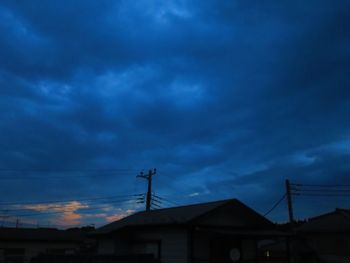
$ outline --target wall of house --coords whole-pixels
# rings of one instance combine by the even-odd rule
[[[9,253],[9,251],[15,251],[12,249],[16,249],[20,250],[23,249],[24,253],[22,256],[18,253],[18,258],[23,258],[24,263],[30,262],[30,259],[42,253],[55,250],[64,253],[64,251],[68,252],[72,251],[79,249],[79,244],[66,242],[32,242],[34,241],[26,242],[22,241],[22,242],[18,241],[14,242],[4,241],[0,241],[0,262],[4,259],[5,255]],[[12,255],[15,256],[17,255]]]
[[[244,238],[241,240],[242,258],[242,259],[248,261],[256,259],[258,254],[257,247],[257,240]]]
[[[158,252],[157,243],[159,246],[161,263],[188,263],[188,252],[187,231],[177,228],[176,229],[167,227],[158,228],[154,228],[144,228],[132,231],[129,231],[126,235],[125,233],[119,238],[116,233],[114,238],[101,238],[98,242],[98,254],[113,254],[122,255],[142,253],[154,253],[155,257],[158,257]]]
[[[214,252],[212,250],[212,246],[215,242],[219,242],[222,249],[221,253],[225,253],[224,257],[229,257],[230,248],[231,249],[236,246],[229,244],[237,243],[237,247],[240,248],[242,260],[251,261],[256,260],[257,257],[256,240],[247,238],[243,238],[232,235],[231,237],[225,236],[221,238],[217,236],[212,238],[209,234],[199,232],[194,234],[193,245],[193,263],[199,263],[210,262],[212,255],[210,254]]]
[[[332,255],[346,257],[350,257],[350,237],[347,235],[336,234],[332,235],[322,235],[308,236],[307,239],[308,244],[317,251],[319,255]]]
[[[162,263],[176,263],[180,262],[183,263],[188,263],[188,248],[187,231],[183,229],[169,228],[163,227],[165,228],[154,228],[154,229],[138,231],[134,233],[134,239],[137,240],[150,241],[150,243],[154,243],[154,241],[160,241],[160,258]],[[147,245],[147,241],[145,244]]]
[[[109,254],[115,254],[115,245],[116,241],[114,239],[110,238],[99,238],[97,244],[97,248],[98,254],[104,254],[102,255]]]
[[[206,262],[210,262],[210,239],[208,235],[203,233],[195,233],[193,236],[193,263],[201,262],[205,263]]]
[[[131,248],[129,240],[130,239],[125,237],[123,238],[119,238],[116,236],[112,237],[102,238],[99,238],[97,244],[97,248],[98,254],[106,255],[110,254],[125,255],[130,254]]]

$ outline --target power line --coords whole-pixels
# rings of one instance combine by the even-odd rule
[[[136,171],[135,169],[123,168],[116,168],[96,169],[49,169],[51,168],[45,169],[18,169],[4,168],[0,168],[0,172],[109,172],[113,171],[112,172],[118,171],[117,172],[123,171],[121,172],[132,172]]]
[[[126,200],[122,201],[112,202],[108,205],[104,205],[89,207],[83,207],[72,209],[63,210],[57,211],[39,212],[26,214],[25,213],[21,214],[17,214],[9,215],[12,217],[25,217],[38,216],[56,214],[61,214],[78,211],[79,210],[90,211],[88,212],[99,210],[105,208],[110,208],[112,204],[118,204],[129,201],[136,201],[134,200]],[[79,214],[84,214],[83,211],[80,211]]]
[[[172,205],[176,205],[176,206],[180,205],[180,204],[164,197],[159,196],[154,194],[153,196],[156,198],[157,198],[163,201],[167,202]]]
[[[286,195],[287,194],[283,194],[283,196],[271,207],[273,208],[271,208],[263,215],[266,216],[270,213],[276,208],[277,208],[278,205],[285,199]]]
[[[132,195],[120,195],[110,196],[91,198],[71,199],[54,200],[44,201],[35,201],[15,202],[1,202],[0,205],[17,205],[36,204],[44,204],[61,203],[65,203],[77,201],[90,201],[99,200],[116,198],[133,197],[138,197],[144,195],[142,194],[136,194]]]
[[[158,204],[162,204],[162,201],[161,201],[157,199],[153,198],[152,201],[153,202],[157,203]]]
[[[331,185],[317,184],[302,184],[296,183],[290,185],[294,186],[291,190],[292,195],[297,196],[310,196],[331,197],[337,197],[335,196],[343,197],[350,196],[350,185],[341,185],[335,184]]]
[[[21,206],[23,206],[23,208],[17,208],[11,209],[13,208],[4,209],[0,209],[1,212],[1,210],[5,213],[20,211],[36,210],[40,210],[39,207],[42,206],[47,206],[42,208],[42,210],[48,209],[52,209],[67,208],[76,208],[76,204],[70,204],[77,201],[73,201],[71,202],[67,202],[67,206],[65,203],[57,204],[45,204],[25,205],[16,205],[16,207]],[[96,205],[109,204],[117,202],[121,202],[133,200],[138,200],[136,199],[125,198],[123,199],[119,199],[117,200],[111,199],[101,202],[99,199],[96,203],[96,201],[89,201],[81,203],[79,202],[80,204],[87,205]]]
[[[350,189],[347,190],[343,189],[336,190],[334,189],[292,189],[292,191],[299,192],[317,192],[328,193],[326,192],[331,193],[342,193],[340,192],[346,193],[350,193]]]
[[[70,178],[81,178],[79,177],[86,178],[111,176],[122,175],[129,175],[135,172],[131,169],[6,169],[2,168],[0,171],[0,180],[24,180],[43,179],[47,180],[54,179],[61,179],[69,177]]]
[[[326,197],[337,196],[350,197],[350,193],[348,194],[343,194],[339,193],[341,194],[333,193],[335,194],[329,193],[323,193],[325,194],[319,193],[304,193],[306,194],[301,193],[297,193],[292,195],[301,196],[322,196]]]
[[[294,186],[305,187],[303,186],[308,187],[320,187],[325,188],[332,187],[330,188],[336,187],[334,188],[338,187],[342,188],[346,187],[350,187],[350,185],[346,185],[342,184],[343,185],[335,184],[326,184],[328,185],[324,184],[300,184],[296,183],[294,184],[290,184]]]
[[[157,199],[153,198],[151,204],[151,208],[156,207],[158,209],[165,208],[162,206],[163,202]]]
[[[45,212],[41,212],[26,214],[16,214],[12,216],[14,217],[30,217],[43,216],[57,214],[62,214],[67,213],[74,212],[80,209],[84,209],[82,208],[84,207],[77,209],[64,210],[58,211]],[[105,208],[107,208],[107,206],[103,206],[105,207],[86,208],[89,212],[96,211]],[[79,214],[85,214],[80,211]]]
[[[73,174],[60,175],[60,176],[56,174],[57,175],[27,175],[29,174],[22,176],[0,176],[0,180],[31,180],[35,179],[42,180],[51,180],[55,179],[58,180],[65,179],[70,178],[68,179],[83,178],[89,178],[108,177],[124,175],[131,175],[131,173],[110,173],[108,174],[81,174],[71,175]]]
[[[156,207],[154,208],[160,209],[164,208],[163,207],[157,204],[152,202],[151,204],[151,208]]]

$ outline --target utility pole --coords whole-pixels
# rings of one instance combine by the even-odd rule
[[[142,172],[141,171],[139,175],[136,176],[138,177],[146,179],[148,182],[148,187],[146,199],[146,211],[150,211],[152,199],[152,176],[156,174],[156,170],[154,167],[153,171],[151,170],[150,169],[147,175],[146,175]]]
[[[286,188],[286,193],[288,206],[289,218],[290,223],[293,228],[294,222],[293,208],[292,204],[291,187],[290,182],[287,178],[285,182]]]

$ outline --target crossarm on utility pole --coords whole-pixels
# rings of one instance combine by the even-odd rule
[[[142,172],[141,171],[139,175],[136,176],[145,179],[148,181],[148,187],[146,199],[146,211],[150,211],[152,200],[152,176],[156,174],[156,169],[153,169],[153,171],[151,170],[148,171],[150,172],[146,175]]]

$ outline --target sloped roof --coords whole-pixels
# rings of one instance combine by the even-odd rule
[[[81,242],[86,238],[86,234],[81,231],[73,230],[60,230],[52,228],[14,228],[0,227],[0,240],[11,241],[44,241],[59,242],[63,241],[76,242]]]
[[[119,230],[124,227],[133,226],[175,225],[185,225],[193,223],[195,224],[195,220],[196,220],[220,207],[231,205],[235,213],[241,214],[245,217],[243,221],[247,224],[247,227],[254,225],[255,226],[271,226],[271,222],[248,207],[236,199],[230,199],[228,200],[224,200],[213,202],[182,206],[156,210],[139,212],[104,226],[98,229],[94,234],[105,234]],[[243,227],[240,223],[237,227]]]
[[[335,211],[328,213],[309,219],[309,221],[297,229],[298,232],[302,232],[333,233],[350,232],[350,209],[341,209],[337,208]]]

